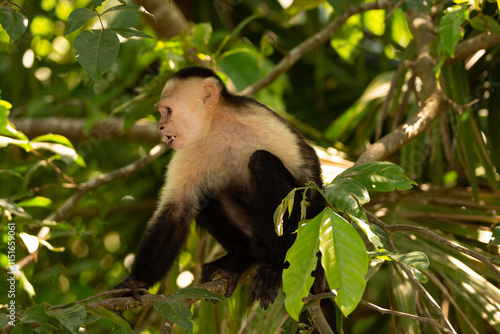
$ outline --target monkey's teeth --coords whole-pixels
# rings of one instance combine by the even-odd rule
[[[167,145],[171,145],[174,140],[175,140],[176,136],[164,136],[164,140],[166,141]]]

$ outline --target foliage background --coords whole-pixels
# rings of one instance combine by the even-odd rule
[[[91,80],[78,63],[72,50],[75,37],[84,29],[99,27],[97,18],[76,32],[65,35],[68,17],[75,8],[92,8],[92,0],[43,0],[39,2],[14,1],[29,20],[27,31],[13,43],[5,31],[0,29],[0,98],[12,104],[9,118],[30,140],[52,132],[70,139],[70,145],[57,136],[39,139],[50,146],[29,152],[18,146],[0,142],[0,197],[3,201],[0,265],[7,267],[7,221],[16,222],[17,260],[22,262],[23,275],[19,278],[17,304],[22,310],[43,303],[54,305],[70,303],[111,288],[127,276],[127,265],[153,209],[171,153],[164,154],[128,177],[115,179],[86,193],[60,218],[52,216],[69,197],[81,190],[75,185],[103,176],[144,156],[159,140],[155,128],[156,116],[153,106],[167,77],[179,68],[193,64],[218,67],[227,77],[230,87],[239,92],[267,75],[288,52],[328,24],[331,20],[364,1],[295,1],[286,10],[278,1],[212,1],[190,0],[170,4],[166,1],[136,1],[155,14],[166,8],[165,18],[157,15],[158,25],[148,21],[148,16],[131,11],[112,12],[102,18],[105,27],[133,27],[155,37],[151,39],[121,39],[119,57],[98,83]],[[354,162],[373,143],[419,112],[432,90],[418,71],[417,56],[422,54],[409,18],[415,11],[427,14],[435,26],[428,49],[434,61],[428,66],[447,98],[443,110],[428,129],[414,129],[419,135],[384,158],[400,164],[419,185],[418,189],[373,196],[367,207],[386,223],[428,227],[437,234],[495,261],[498,250],[492,232],[500,221],[499,212],[500,118],[497,105],[500,98],[499,48],[495,44],[474,48],[467,58],[451,59],[457,43],[483,35],[493,38],[498,34],[498,4],[490,1],[435,1],[394,1],[389,10],[375,10],[352,16],[324,43],[313,49],[270,85],[258,91],[254,97],[276,109],[313,143],[338,150],[335,154]],[[431,259],[425,286],[459,332],[500,333],[500,293],[497,288],[500,278],[481,262],[412,231],[400,232],[391,237],[401,254],[421,249]],[[196,333],[272,333],[289,319],[280,298],[267,312],[247,303],[248,286],[244,283],[226,303],[201,302],[191,309]],[[394,262],[373,261],[364,299],[386,308],[431,317],[438,317]],[[167,294],[179,289],[176,280],[181,273],[191,273],[198,284],[202,263],[218,257],[222,251],[208,235],[196,232],[195,227],[179,260],[164,283],[154,289]],[[351,333],[427,333],[437,330],[417,321],[385,315],[361,305],[346,321]],[[136,332],[157,333],[161,318],[153,308],[125,312]],[[118,327],[115,323],[102,319],[85,330],[91,333],[107,333]],[[74,149],[81,159],[62,154],[52,142]],[[41,239],[47,244],[34,253],[29,247]],[[7,295],[6,279],[1,278],[0,295]],[[41,227],[50,226],[50,234],[40,239]],[[36,331],[55,332],[54,327],[45,326]],[[117,3],[110,0],[104,3],[105,9]],[[244,26],[238,24],[258,13]],[[329,162],[335,167],[346,165]]]

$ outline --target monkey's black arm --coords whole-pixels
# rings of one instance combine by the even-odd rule
[[[167,204],[151,218],[139,246],[131,274],[121,283],[115,288],[128,288],[132,289],[133,298],[140,299],[139,295],[138,288],[148,288],[165,277],[180,252],[189,232],[189,226],[191,219],[190,215],[186,212],[182,214],[174,211],[173,205]]]
[[[298,186],[294,177],[285,167],[279,158],[269,152],[260,150],[255,152],[250,158],[249,167],[251,173],[255,191],[253,200],[255,225],[253,229],[260,248],[263,265],[259,270],[252,284],[249,294],[250,300],[259,299],[262,307],[266,308],[274,301],[281,286],[282,279],[281,277],[287,251],[295,240],[295,231],[300,220],[299,211],[300,202],[297,198],[290,218],[286,217],[284,224],[284,232],[282,236],[278,236],[275,231],[273,219],[274,212],[281,201],[292,189]]]

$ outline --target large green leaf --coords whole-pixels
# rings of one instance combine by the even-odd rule
[[[319,236],[320,226],[325,216],[326,208],[324,211],[311,220],[299,227],[296,240],[292,246],[288,251],[286,255],[286,259],[291,265],[283,271],[283,290],[286,296],[284,303],[287,311],[293,319],[298,320],[303,304],[302,299],[308,295],[314,280],[310,273],[316,268],[317,258],[316,254],[319,249]]]
[[[398,165],[388,162],[374,162],[360,165],[356,165],[346,170],[337,176],[335,180],[343,178],[351,178],[357,181],[363,185],[369,190],[383,191],[384,192],[396,190],[404,190],[409,189],[416,183],[408,179],[404,174],[404,170]]]
[[[350,213],[359,218],[364,218],[365,216],[362,205],[369,202],[370,198],[366,187],[354,179],[341,178],[339,179],[335,179],[332,183],[325,186],[324,189],[325,194],[330,201],[342,211]]]
[[[176,299],[171,299],[165,302],[158,302],[154,303],[154,306],[157,311],[161,313],[164,317],[173,322],[190,333],[193,333],[193,324],[190,320],[191,314],[190,308],[180,301]]]
[[[27,27],[28,23],[28,19],[22,14],[17,12],[18,11],[13,10],[8,6],[0,5],[0,24],[7,33],[9,37],[11,43],[18,39],[25,31]]]
[[[69,34],[75,31],[87,23],[88,21],[97,16],[97,13],[89,9],[85,8],[79,8],[72,11],[68,18],[67,29],[65,33],[65,35]]]
[[[355,229],[345,220],[327,207],[323,212],[320,229],[320,249],[322,253],[322,264],[325,269],[328,283],[331,289],[337,291],[336,303],[346,317],[354,310],[360,301],[366,286],[365,276],[368,270],[368,258],[365,244]]]
[[[99,82],[103,74],[111,68],[117,58],[119,51],[120,43],[116,33],[110,30],[88,30],[81,33],[75,38],[74,45],[74,52],[77,60],[81,65],[89,76],[96,82]]]

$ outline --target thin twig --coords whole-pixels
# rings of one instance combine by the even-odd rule
[[[440,243],[445,246],[453,249],[463,253],[478,260],[483,263],[500,279],[500,272],[498,268],[491,260],[492,259],[453,242],[430,231],[428,228],[424,227],[409,225],[398,224],[396,225],[386,225],[384,230],[387,232],[406,231],[415,232],[423,234],[428,237]]]
[[[379,112],[378,117],[375,135],[375,141],[379,140],[382,134],[384,121],[388,111],[391,102],[393,98],[394,94],[396,90],[396,86],[398,82],[404,65],[403,62],[400,62],[392,80],[390,88],[388,93],[384,100]]]
[[[452,333],[449,329],[442,325],[435,319],[431,318],[427,318],[420,316],[408,313],[393,310],[384,308],[375,304],[369,302],[365,300],[361,299],[360,304],[372,309],[382,314],[386,314],[400,317],[404,317],[426,323],[434,324],[445,332]],[[328,292],[320,293],[315,295],[311,295],[303,299],[306,302],[311,300],[329,298],[336,298],[336,291],[332,290],[332,292]]]
[[[441,291],[443,294],[450,302],[455,308],[455,309],[462,317],[467,323],[475,334],[479,334],[479,333],[474,327],[474,326],[465,313],[461,307],[459,307],[459,306],[455,300],[451,295],[448,290],[437,276],[429,272],[426,272],[426,274]]]
[[[448,329],[453,333],[457,333],[456,332],[446,316],[443,313],[440,307],[436,302],[432,296],[422,285],[416,278],[412,272],[406,267],[402,263],[398,262],[397,264],[400,268],[407,276],[413,284],[418,290],[427,300],[439,316]],[[376,224],[383,229],[388,236],[387,240],[389,251],[397,251],[390,237],[392,231],[390,228],[397,225],[388,225],[386,224],[371,213],[365,209],[365,212],[370,221]]]
[[[46,158],[39,152],[35,149],[31,149],[30,152],[34,154],[37,158],[44,161],[58,174],[66,181],[72,184],[74,184],[75,183],[73,179],[65,174],[63,171],[50,160]]]

